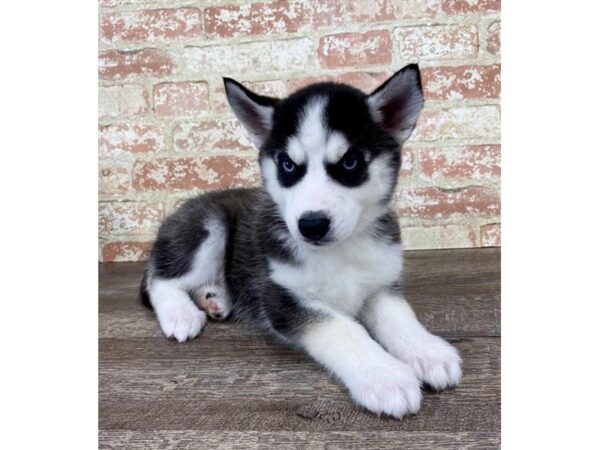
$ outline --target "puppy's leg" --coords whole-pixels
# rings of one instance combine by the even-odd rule
[[[186,291],[179,287],[177,282],[173,280],[166,280],[156,279],[151,282],[149,289],[150,300],[155,311],[161,328],[166,337],[173,337],[182,342],[196,337],[200,332],[206,323],[207,318],[205,312],[198,309],[196,305],[191,301],[190,297]]]
[[[379,414],[383,413],[399,418],[407,414],[417,412],[420,407],[421,398],[420,383],[411,368],[385,351],[380,345],[371,338],[363,326],[348,317],[332,311],[314,311],[303,307],[289,298],[284,297],[277,310],[272,311],[270,318],[271,323],[278,333],[302,347],[308,354],[332,373],[346,386],[355,402],[372,412]]]
[[[204,233],[203,239],[197,244],[196,248],[188,248],[185,242],[178,242],[171,235],[169,239],[157,240],[149,265],[150,269],[144,279],[149,296],[149,300],[156,313],[161,329],[167,337],[174,337],[180,342],[197,337],[206,322],[206,312],[200,310],[188,293],[199,292],[203,286],[213,285],[218,286],[223,285],[224,281],[223,269],[226,234],[224,226],[218,220],[206,221],[200,232]],[[171,268],[184,266],[184,262],[187,269],[172,273]],[[173,226],[172,234],[177,237],[181,227]],[[179,233],[185,233],[185,229]]]
[[[232,304],[229,296],[224,286],[224,281],[219,284],[207,285],[198,290],[193,297],[200,308],[206,312],[210,318],[221,321],[226,320],[232,309]]]
[[[408,364],[415,372],[420,380],[434,389],[440,390],[454,386],[458,384],[462,375],[461,364],[461,359],[456,349],[443,339],[428,332],[418,320],[409,304],[400,296],[387,292],[382,292],[374,297],[365,308],[362,318],[365,325],[378,342],[382,344],[391,354]]]

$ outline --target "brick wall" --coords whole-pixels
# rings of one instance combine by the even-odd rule
[[[258,184],[256,152],[228,108],[220,76],[231,76],[260,93],[282,96],[312,81],[328,79],[346,82],[369,92],[394,71],[411,62],[420,62],[427,102],[416,131],[406,145],[398,192],[394,203],[401,217],[406,248],[443,248],[500,245],[500,0],[300,0],[251,2],[219,0],[198,1],[100,0],[99,79],[99,251],[102,261],[144,260],[159,223],[184,199],[209,189]]]

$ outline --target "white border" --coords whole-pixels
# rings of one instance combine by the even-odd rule
[[[38,2],[32,3],[10,2],[2,7],[3,22],[0,32],[2,51],[1,85],[2,131],[2,164],[0,174],[3,213],[0,221],[2,241],[2,355],[1,386],[2,428],[0,448],[93,448],[97,447],[97,218],[97,8],[95,2]]]
[[[598,291],[596,285],[599,253],[597,232],[599,149],[597,6],[593,2],[573,1],[550,8],[550,2],[521,2],[504,0],[502,18],[503,90],[503,278],[502,307],[503,447],[508,448],[583,448],[594,444],[597,413]],[[0,179],[2,190],[2,325],[0,329],[3,347],[2,392],[3,432],[0,437],[1,448],[28,447],[92,448],[97,445],[97,216],[96,211],[97,5],[82,2],[21,4],[14,2],[3,7],[1,85],[3,164]]]
[[[573,1],[566,3],[503,1],[502,22],[502,208],[503,247],[502,253],[502,423],[504,448],[589,448],[595,443],[598,397],[597,391],[599,295],[596,285],[599,253],[597,233],[600,188],[598,131],[599,127],[597,6],[593,2]]]

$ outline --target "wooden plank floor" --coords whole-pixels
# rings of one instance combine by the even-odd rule
[[[464,360],[463,383],[455,390],[438,393],[426,392],[420,413],[400,421],[378,417],[355,406],[344,390],[304,354],[283,347],[270,338],[232,323],[209,323],[199,338],[181,345],[164,338],[152,313],[141,306],[137,298],[142,265],[138,263],[99,264],[99,448],[147,449],[152,448],[240,448],[379,449],[500,448],[500,249],[470,249],[406,252],[405,275],[405,293],[420,318],[432,332],[442,335],[457,346]]]

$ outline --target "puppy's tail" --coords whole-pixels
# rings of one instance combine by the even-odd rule
[[[144,270],[144,272],[140,287],[140,298],[143,305],[150,309],[153,309],[150,300],[149,292],[147,287],[148,277],[148,267],[146,266]]]

